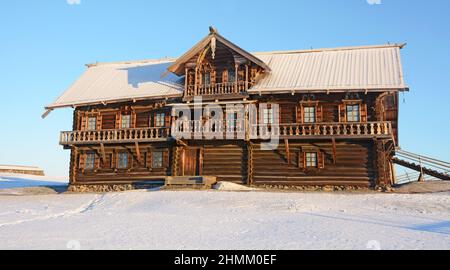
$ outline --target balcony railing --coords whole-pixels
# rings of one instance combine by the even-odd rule
[[[249,124],[244,120],[236,120],[214,121],[180,121],[174,122],[172,128],[147,128],[115,130],[83,131],[69,131],[61,133],[60,142],[61,145],[77,145],[106,143],[104,144],[121,143],[148,142],[166,141],[173,138],[178,139],[219,140],[223,139],[236,140],[265,139],[273,138],[288,139],[296,139],[307,138],[307,139],[322,138],[392,138],[393,134],[391,122],[344,123],[322,123],[300,124],[260,125],[253,125]]]
[[[210,121],[180,121],[175,124],[172,130],[172,136],[179,137],[181,136],[186,139],[222,139],[240,139],[244,140],[253,139],[284,138],[319,138],[323,137],[348,138],[368,138],[385,137],[389,138],[393,136],[392,126],[390,122],[345,123],[322,123],[300,124],[295,123],[291,124],[267,125],[252,125],[246,124],[244,120]]]
[[[246,135],[245,120],[210,120],[206,121],[192,120],[190,121],[179,121],[175,122],[172,128],[172,136],[176,138],[193,139],[238,139],[242,140],[246,139]]]
[[[88,131],[72,131],[62,132],[60,136],[60,144],[63,145],[92,144],[99,143],[116,143],[139,142],[147,142],[160,141],[167,140],[170,135],[170,128],[167,128],[142,128],[132,129],[110,130]]]
[[[299,124],[281,124],[277,126],[263,125],[252,125],[250,134],[251,138],[262,138],[273,137],[290,138],[313,137],[343,137],[347,138],[368,137],[391,137],[393,134],[391,122],[367,122],[365,123],[321,123]]]
[[[202,85],[191,85],[187,86],[186,96],[208,96],[217,95],[238,94],[245,93],[249,84],[243,81],[239,82],[231,82],[221,83]]]

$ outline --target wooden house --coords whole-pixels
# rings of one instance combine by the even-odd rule
[[[229,181],[249,185],[323,186],[348,186],[371,187],[391,184],[393,177],[392,161],[398,141],[399,92],[408,90],[403,78],[400,51],[404,45],[392,44],[388,45],[295,51],[279,51],[259,53],[249,53],[220,35],[214,28],[207,36],[179,58],[111,63],[98,63],[87,65],[87,71],[54,103],[46,107],[48,113],[52,110],[64,107],[74,107],[73,130],[60,133],[60,144],[71,151],[70,180],[71,185],[116,185],[140,183],[158,183],[170,176],[215,176],[220,181]],[[271,148],[263,147],[274,137],[276,144]],[[214,113],[209,110],[212,105],[222,110]],[[257,117],[251,117],[250,110],[257,110]],[[175,136],[181,129],[187,137]],[[225,135],[210,137],[210,133]],[[177,108],[184,108],[184,112],[178,112]],[[194,110],[186,113],[186,107]]]

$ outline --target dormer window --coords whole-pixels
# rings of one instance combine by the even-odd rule
[[[235,70],[231,69],[228,69],[228,82],[235,82],[236,78],[236,75]]]
[[[204,85],[210,85],[211,83],[211,74],[209,73],[204,73],[202,78],[203,84]]]

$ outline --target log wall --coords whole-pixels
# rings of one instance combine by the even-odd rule
[[[372,142],[336,142],[336,163],[334,163],[333,146],[331,142],[326,142],[308,143],[297,141],[289,141],[290,163],[289,165],[286,153],[286,147],[284,143],[279,145],[278,149],[271,151],[262,151],[259,144],[255,144],[253,152],[253,165],[254,169],[253,182],[256,185],[323,185],[356,186],[368,187],[374,185],[376,180],[376,172],[374,166],[374,154]],[[316,149],[322,153],[324,165],[323,169],[314,168],[308,169],[303,167],[303,152],[310,151],[304,149]]]

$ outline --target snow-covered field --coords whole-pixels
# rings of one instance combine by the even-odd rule
[[[450,249],[450,193],[412,195],[398,194],[302,193],[232,192],[202,191],[134,191],[122,193],[28,196],[0,196],[0,249],[196,249]]]
[[[0,189],[8,189],[28,187],[51,186],[66,185],[68,182],[67,178],[59,177],[37,176],[20,174],[4,173],[0,173]]]

